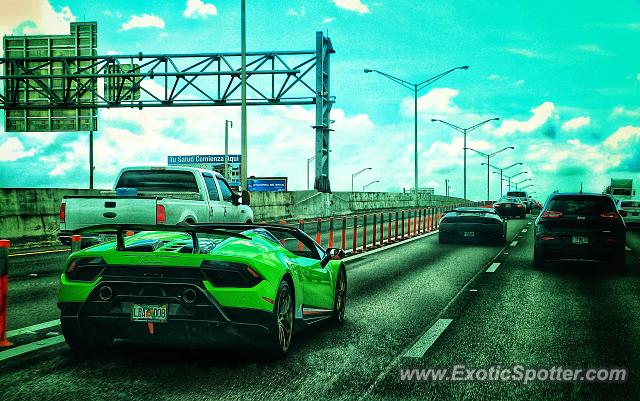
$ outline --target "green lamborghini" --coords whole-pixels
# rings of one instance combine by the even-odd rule
[[[84,350],[111,346],[115,339],[149,342],[216,345],[249,341],[276,355],[284,355],[288,351],[294,333],[310,325],[327,320],[340,324],[344,320],[347,284],[346,270],[343,262],[344,252],[334,248],[324,249],[302,231],[287,226],[246,224],[204,224],[192,226],[105,225],[87,227],[74,233],[111,236],[111,241],[75,252],[70,255],[61,276],[58,301],[64,338],[71,348]]]

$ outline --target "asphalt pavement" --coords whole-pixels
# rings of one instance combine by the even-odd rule
[[[509,242],[505,247],[475,244],[438,244],[437,234],[422,237],[346,261],[349,282],[346,321],[342,327],[323,326],[296,335],[288,356],[278,361],[266,361],[253,350],[189,350],[167,347],[118,346],[108,355],[77,355],[70,352],[64,342],[0,361],[0,385],[7,400],[49,400],[68,399],[143,400],[338,399],[460,399],[471,400],[502,399],[509,400],[598,399],[637,400],[640,393],[640,302],[637,295],[640,291],[640,232],[629,232],[625,272],[612,272],[604,265],[581,263],[556,263],[535,271],[532,266],[532,229],[529,220],[509,220],[508,232]],[[448,368],[459,364],[476,370],[494,365],[511,366],[520,364],[529,367],[622,367],[630,370],[626,384],[534,382],[527,384],[509,382],[400,381],[400,369]],[[55,319],[58,315],[55,303],[58,270],[33,276],[22,275],[10,282],[9,327],[10,331]],[[28,333],[22,333],[10,339],[20,345],[57,337],[59,328],[56,324]],[[58,263],[53,256],[39,263]]]

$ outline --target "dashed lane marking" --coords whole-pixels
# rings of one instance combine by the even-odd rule
[[[520,232],[525,233],[527,232],[527,229],[524,229]]]
[[[518,243],[518,241],[514,241],[512,242],[511,242],[510,246],[513,247],[515,247]]]
[[[495,272],[500,265],[502,263],[496,262],[495,262],[491,264],[486,270],[487,273],[491,273]]]
[[[5,351],[0,352],[0,361],[2,361],[27,353],[40,349],[58,344],[59,344],[65,341],[63,335],[59,335],[57,336],[34,342],[11,348]]]
[[[404,353],[404,357],[413,358],[422,358],[426,352],[435,342],[453,320],[451,319],[438,319],[412,347]]]
[[[628,251],[632,251],[630,250],[632,249],[627,246],[625,246],[625,250]]]
[[[32,333],[40,330],[60,325],[60,319],[56,319],[51,321],[41,323],[26,327],[9,331],[7,331],[6,336],[9,338],[17,336],[28,333]]]

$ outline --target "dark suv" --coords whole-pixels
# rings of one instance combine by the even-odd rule
[[[608,195],[579,193],[554,193],[549,197],[535,223],[534,246],[534,267],[541,268],[547,260],[560,260],[565,259],[602,261],[611,264],[618,268],[624,268],[625,248],[625,225],[622,219],[627,213],[617,209],[613,198]]]

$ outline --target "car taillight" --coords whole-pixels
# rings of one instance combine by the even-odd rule
[[[224,287],[249,288],[253,287],[263,280],[262,276],[252,268],[242,263],[212,260],[206,260],[201,265],[201,270],[210,282],[216,287]]]
[[[72,260],[69,264],[65,272],[65,275],[68,280],[73,281],[92,282],[104,268],[105,262],[102,258],[85,257]]]
[[[156,224],[165,224],[166,222],[166,211],[164,206],[162,205],[156,205]]]
[[[518,208],[522,208],[523,206],[519,204],[517,204],[516,207]]]
[[[619,214],[616,212],[604,212],[600,214],[600,216],[602,219],[611,220],[619,220],[620,218]]]
[[[497,208],[502,206],[503,205],[499,203],[495,203],[497,204],[494,204],[494,208]]]
[[[66,203],[62,202],[64,203],[61,203],[59,217],[60,215],[60,223],[65,223],[66,211]]]
[[[541,218],[552,219],[559,218],[563,216],[563,213],[558,211],[546,211],[542,213]]]

